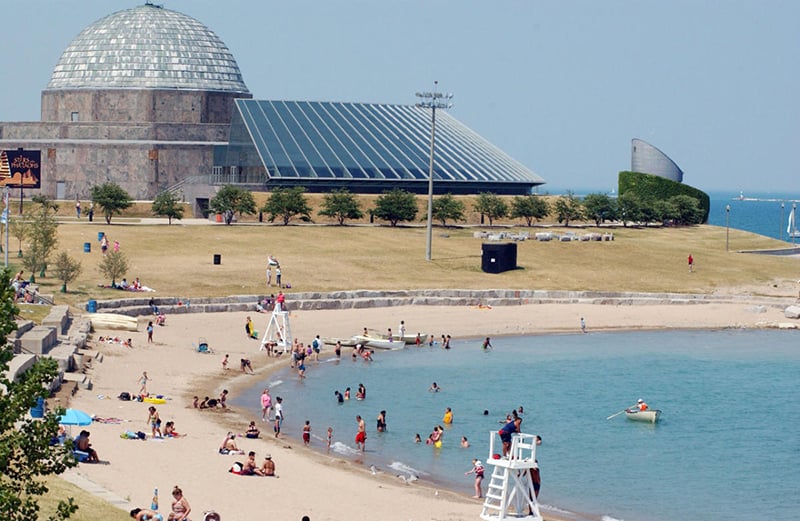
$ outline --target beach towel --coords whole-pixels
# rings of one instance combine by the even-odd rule
[[[235,462],[231,467],[228,472],[238,475],[242,475],[242,472],[244,467],[243,463],[239,462]]]

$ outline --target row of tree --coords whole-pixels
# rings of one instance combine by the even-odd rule
[[[651,200],[629,192],[616,199],[601,193],[590,194],[581,199],[569,193],[550,202],[546,198],[536,195],[514,196],[510,202],[493,193],[481,193],[476,198],[472,210],[486,217],[492,227],[495,220],[504,218],[523,219],[529,227],[539,220],[552,216],[567,227],[572,221],[593,221],[598,225],[607,222],[616,222],[641,224],[658,223],[665,225],[686,225],[702,223],[703,212],[695,198],[685,195],[677,195],[665,200]],[[310,223],[312,211],[303,187],[279,188],[272,192],[263,206],[257,209],[252,193],[244,189],[229,185],[222,188],[210,202],[210,210],[224,216],[226,224],[231,224],[236,215],[251,215],[259,211],[267,215],[270,222],[280,219],[286,226],[294,218]],[[374,208],[369,210],[370,214],[395,226],[400,222],[415,221],[419,210],[416,195],[401,189],[393,189],[377,197]],[[325,193],[319,215],[334,218],[341,226],[349,219],[363,219],[364,213],[356,195],[343,189]],[[443,225],[464,221],[467,209],[465,202],[448,193],[433,199],[432,218]]]

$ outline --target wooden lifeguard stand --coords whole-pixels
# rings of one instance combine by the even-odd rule
[[[485,463],[493,467],[480,518],[489,521],[496,521],[508,519],[521,519],[533,521],[543,521],[534,491],[532,473],[532,469],[538,469],[536,458],[537,436],[529,434],[519,433],[513,434],[511,446],[507,456],[494,460],[495,442],[502,446],[497,431],[492,431],[490,435],[489,454]]]
[[[285,353],[292,348],[292,336],[289,318],[289,312],[285,310],[278,304],[276,304],[269,321],[260,346],[260,350],[266,350],[266,343],[273,343]]]

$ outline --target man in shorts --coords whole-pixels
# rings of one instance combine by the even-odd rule
[[[366,430],[365,423],[361,416],[357,414],[356,419],[358,426],[358,430],[357,434],[355,438],[356,448],[361,450],[361,452],[365,452]]]

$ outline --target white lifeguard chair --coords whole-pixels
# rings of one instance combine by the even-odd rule
[[[282,348],[282,353],[292,349],[292,336],[289,318],[289,312],[285,310],[278,304],[276,304],[269,321],[260,345],[260,350],[266,350],[267,343],[274,343],[278,348]]]
[[[533,521],[543,521],[534,490],[532,471],[539,468],[536,459],[537,435],[518,433],[513,434],[510,450],[507,455],[498,459],[494,458],[496,441],[501,445],[497,431],[492,431],[490,435],[489,454],[486,461],[486,465],[492,465],[493,469],[487,489],[480,518],[489,521],[496,521],[508,519],[521,519]]]

